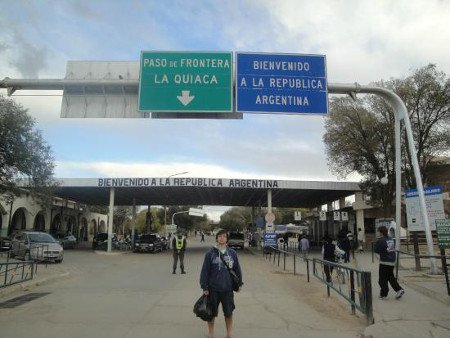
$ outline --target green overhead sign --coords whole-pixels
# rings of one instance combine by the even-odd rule
[[[233,112],[232,81],[232,52],[166,52],[144,51],[141,53],[140,68],[139,97],[139,111],[148,112]]]

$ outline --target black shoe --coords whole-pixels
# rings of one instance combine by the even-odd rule
[[[184,271],[182,271],[181,274],[186,274],[186,272]]]
[[[177,271],[173,270],[172,274],[176,274],[176,272]]]

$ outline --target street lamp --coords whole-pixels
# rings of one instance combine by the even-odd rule
[[[165,204],[164,206],[164,223],[166,227],[167,224],[167,208]],[[189,172],[187,171],[184,172],[176,173],[168,176],[167,178],[168,178],[179,175],[187,174]]]

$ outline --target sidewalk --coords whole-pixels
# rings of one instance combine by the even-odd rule
[[[400,260],[399,275],[399,282],[405,291],[405,295],[397,301],[391,288],[387,301],[379,299],[378,271],[379,261],[375,255],[373,264],[371,252],[355,253],[355,257],[350,264],[366,271],[371,271],[372,275],[373,309],[376,322],[365,330],[366,337],[384,337],[388,336],[407,337],[450,337],[450,298],[447,294],[445,279],[444,275],[431,276],[424,271],[414,271],[414,259],[404,258]],[[424,259],[422,266],[429,264]]]
[[[349,266],[371,272],[374,324],[367,327],[364,332],[364,337],[382,338],[389,337],[450,337],[450,298],[447,294],[447,289],[444,275],[430,276],[424,268],[420,271],[414,271],[414,259],[402,258],[399,270],[399,282],[405,291],[405,295],[397,301],[391,288],[387,300],[379,300],[378,270],[379,262],[375,255],[373,263],[371,251],[352,255]],[[301,274],[306,273],[306,265],[297,261],[297,271]],[[290,259],[286,266],[287,270],[293,271],[293,259]],[[342,297],[332,290],[330,296],[344,301]],[[321,253],[314,252],[309,255],[310,258],[321,258]],[[311,283],[321,282],[311,276]],[[427,262],[423,260],[422,266],[428,266]],[[254,251],[255,254],[261,254],[261,251]],[[283,269],[283,262],[278,269]]]

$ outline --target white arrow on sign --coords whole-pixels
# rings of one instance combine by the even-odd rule
[[[194,96],[190,96],[190,91],[188,90],[183,90],[181,96],[177,96],[178,100],[185,106],[186,106],[196,97]]]

